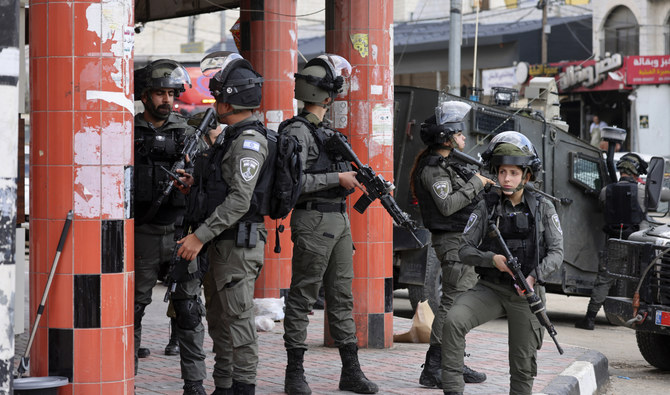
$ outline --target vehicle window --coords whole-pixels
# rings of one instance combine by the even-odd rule
[[[570,152],[570,182],[578,185],[592,193],[599,193],[603,183],[599,158],[593,157],[580,153]]]

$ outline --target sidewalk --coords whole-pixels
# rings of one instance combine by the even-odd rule
[[[583,348],[563,345],[565,353],[560,356],[549,336],[545,334],[545,341],[542,348],[538,353],[538,374],[535,380],[534,392],[552,394],[580,394],[580,384],[583,390],[593,389],[607,381],[607,361],[602,354]],[[163,351],[168,339],[168,321],[165,315],[166,304],[162,303],[164,288],[159,284],[154,291],[154,301],[148,308],[143,323],[144,327],[142,345],[151,349],[151,356],[140,361],[139,371],[136,381],[137,394],[182,394],[178,356],[164,356]],[[379,385],[381,394],[394,394],[441,393],[440,390],[423,388],[417,383],[428,344],[395,343],[391,349],[360,349],[359,356],[361,365],[368,378]],[[507,335],[474,329],[467,337],[467,352],[472,355],[465,360],[469,366],[488,375],[487,381],[481,384],[467,384],[465,394],[507,394],[509,390],[509,378],[507,360]],[[338,385],[341,366],[338,349],[323,347],[323,310],[315,310],[315,314],[311,316],[307,342],[309,347],[305,357],[306,376],[314,394],[339,394]],[[283,394],[284,371],[286,363],[286,354],[283,342],[283,327],[281,322],[276,322],[274,329],[268,332],[259,332],[259,362],[256,394]],[[205,383],[208,394],[214,390],[211,374],[213,362],[212,341],[205,335],[205,348],[207,355],[208,378]],[[405,333],[411,326],[411,319],[394,317],[394,333]]]
[[[599,352],[574,346],[562,345],[566,353],[560,356],[547,334],[542,349],[538,351],[538,374],[535,380],[534,393],[567,394],[591,393],[608,380],[607,359]],[[163,351],[168,339],[168,319],[165,315],[167,305],[161,301],[166,288],[159,283],[154,290],[152,303],[148,306],[143,321],[143,333],[142,346],[151,349],[151,356],[140,360],[139,370],[136,380],[136,395],[170,394],[177,395],[183,393],[178,356],[164,356]],[[360,349],[359,356],[361,365],[368,378],[379,385],[381,394],[440,394],[441,390],[424,388],[417,383],[428,344],[395,343],[391,349]],[[507,335],[483,330],[474,330],[467,336],[467,352],[472,355],[465,360],[467,365],[488,375],[487,381],[481,384],[466,384],[465,394],[508,394],[509,378],[507,360]],[[341,364],[338,349],[323,347],[323,310],[317,310],[311,315],[307,341],[309,348],[305,356],[306,377],[314,394],[342,394],[338,387]],[[276,322],[274,328],[267,332],[259,332],[259,345],[260,361],[258,369],[257,394],[283,394],[284,371],[286,363],[286,354],[283,343],[283,327],[281,322]],[[211,375],[213,363],[212,341],[206,334],[204,347],[207,357],[208,378],[204,383],[208,394],[215,390]],[[405,333],[411,326],[411,319],[394,317],[394,333]],[[25,349],[29,333],[28,329],[24,334],[16,337],[16,349],[19,354]]]

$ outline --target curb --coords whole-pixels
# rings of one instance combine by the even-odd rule
[[[607,358],[600,352],[593,350],[588,350],[576,358],[576,360],[545,387],[539,394],[560,395],[569,395],[594,394],[600,388],[607,383],[609,379],[608,364]]]

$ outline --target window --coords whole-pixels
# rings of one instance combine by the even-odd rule
[[[624,56],[639,55],[639,25],[633,13],[626,6],[618,6],[612,10],[606,21],[604,26],[605,34],[605,39],[604,52],[615,53],[619,53]]]
[[[598,158],[585,155],[581,153],[570,152],[570,182],[578,185],[582,187],[588,192],[598,194],[603,186],[603,179],[602,175],[604,170],[601,166],[601,162]]]

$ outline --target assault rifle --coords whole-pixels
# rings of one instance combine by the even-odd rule
[[[483,165],[483,163],[475,158],[460,151],[456,149],[451,149],[449,157],[450,157],[466,164],[476,165],[480,169]]]
[[[354,205],[354,209],[360,213],[364,213],[367,208],[374,200],[379,199],[382,205],[396,223],[405,228],[410,232],[418,244],[423,248],[423,245],[415,233],[418,229],[415,221],[406,213],[402,211],[393,197],[390,192],[396,187],[391,183],[378,174],[368,165],[363,165],[357,156],[347,142],[346,138],[341,133],[337,132],[326,142],[326,149],[340,154],[344,160],[351,162],[355,165],[356,179],[365,186],[367,193],[362,195]]]
[[[216,117],[213,108],[209,108],[205,113],[202,120],[194,133],[185,137],[184,146],[181,152],[180,159],[175,162],[168,173],[177,173],[177,170],[181,170],[185,169],[187,163],[196,156],[199,151],[200,145],[200,141],[202,134],[215,126]],[[140,225],[148,222],[152,220],[158,211],[163,201],[174,189],[174,184],[171,180],[165,187],[162,193],[152,204],[150,208],[143,217],[136,221],[136,225]]]
[[[557,333],[553,325],[550,321],[546,313],[546,309],[541,299],[528,284],[521,270],[521,266],[516,257],[513,257],[498,228],[494,223],[489,223],[489,231],[495,236],[507,259],[506,265],[514,274],[513,278],[516,285],[525,297],[529,305],[531,312],[534,313],[541,325],[545,327],[555,344],[560,355],[564,353],[556,338]]]
[[[165,172],[178,183],[185,185],[179,179],[179,175],[175,173],[177,169],[184,169],[186,164],[186,155],[188,155],[189,161],[194,159],[199,150],[199,140],[204,132],[216,127],[214,110],[210,108],[205,113],[194,134],[187,137],[182,154],[182,159],[174,164],[171,170],[164,169]],[[164,302],[168,302],[170,295],[176,290],[177,280],[187,274],[188,266],[190,262],[179,257],[177,253],[180,245],[175,243],[172,257],[168,271],[168,276],[167,289],[164,298]],[[174,240],[176,242],[187,236],[191,232],[192,224],[185,223],[183,214],[176,219],[175,226]],[[162,203],[162,199],[170,194],[174,187],[174,182],[170,182],[163,194],[159,199]],[[154,206],[159,207],[160,203],[156,206],[154,201]],[[205,272],[201,270],[197,272]]]

